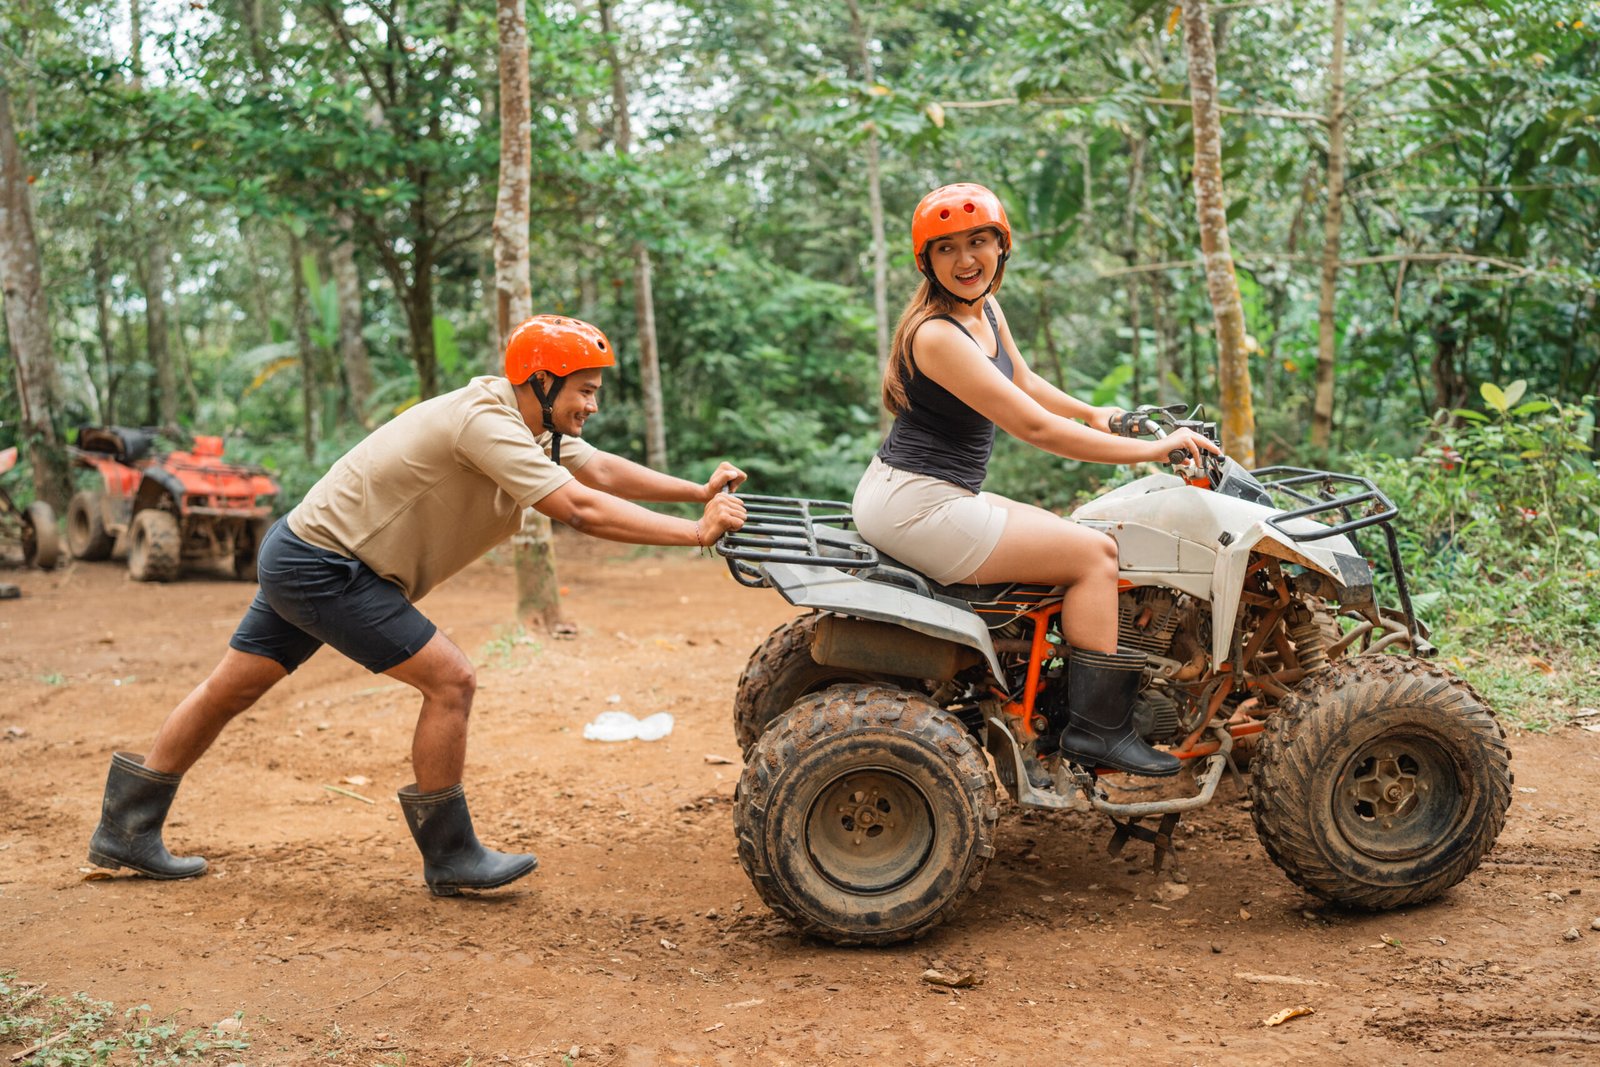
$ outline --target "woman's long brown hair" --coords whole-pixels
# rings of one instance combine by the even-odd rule
[[[899,415],[908,407],[906,383],[912,372],[912,341],[916,332],[927,319],[940,314],[949,314],[954,302],[942,291],[936,291],[928,279],[924,277],[901,313],[892,339],[890,359],[882,384],[882,402],[891,415]]]
[[[951,313],[955,305],[955,299],[941,288],[936,289],[925,274],[902,312],[893,335],[889,364],[882,384],[882,402],[891,415],[900,415],[908,406],[906,383],[912,371],[912,341],[918,329],[928,319],[937,315]],[[998,294],[1011,248],[997,229],[990,230],[1001,240],[1004,254],[999,262],[994,280],[983,300]]]

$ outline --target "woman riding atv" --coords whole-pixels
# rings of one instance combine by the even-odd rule
[[[1117,651],[1118,546],[1111,538],[1040,508],[981,491],[997,427],[1037,448],[1072,460],[1122,464],[1168,461],[1169,452],[1218,452],[1215,445],[1193,430],[1180,429],[1162,440],[1143,440],[1111,435],[1109,421],[1118,409],[1088,405],[1048,383],[1023,362],[996,297],[1012,247],[1011,229],[999,199],[982,185],[963,183],[939,187],[921,200],[912,219],[913,252],[923,278],[896,326],[882,397],[895,422],[854,492],[853,513],[858,530],[869,543],[943,584],[1025,582],[1065,586],[1061,627],[1070,652],[1065,715],[1054,715],[1039,750],[1055,747],[1072,761],[1149,776],[1175,775],[1180,761],[1147,745],[1131,728],[1132,704],[1145,656]]]

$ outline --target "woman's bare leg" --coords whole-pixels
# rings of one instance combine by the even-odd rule
[[[984,497],[1007,511],[1007,520],[1001,539],[985,562],[964,581],[974,583],[1021,581],[1066,586],[1062,616],[1063,638],[1072,646],[1090,651],[1115,652],[1117,645],[1117,602],[1118,560],[1116,542],[1107,535],[1062,518],[1043,509],[986,493]]]

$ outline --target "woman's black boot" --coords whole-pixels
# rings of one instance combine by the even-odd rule
[[[476,837],[462,787],[459,783],[444,790],[431,793],[419,793],[414,784],[402,788],[398,795],[407,822],[425,861],[424,876],[428,887],[437,896],[456,896],[461,889],[488,889],[503,886],[533,871],[537,866],[537,858],[530,854],[507,854],[485,848]]]
[[[1182,762],[1170,754],[1153,749],[1132,730],[1133,704],[1145,661],[1144,653],[1105,653],[1073,648],[1071,654],[1067,683],[1070,723],[1059,739],[1059,749],[1068,758],[1087,767],[1109,767],[1141,776],[1162,777],[1177,774]]]
[[[89,862],[105,868],[126,868],[155,879],[182,879],[202,874],[208,867],[203,857],[175,857],[164,846],[161,831],[182,776],[150,770],[143,765],[144,756],[116,751],[113,756],[104,793],[101,820],[92,837],[89,849]]]

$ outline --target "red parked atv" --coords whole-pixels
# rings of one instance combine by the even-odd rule
[[[76,465],[99,472],[104,489],[83,489],[73,496],[67,512],[67,548],[76,559],[101,560],[125,550],[131,576],[137,581],[171,581],[184,563],[230,558],[236,578],[255,581],[257,548],[271,521],[273,501],[280,487],[264,468],[224,462],[222,437],[196,435],[189,451],[158,451],[155,430],[120,427],[84,427],[70,452]]]

